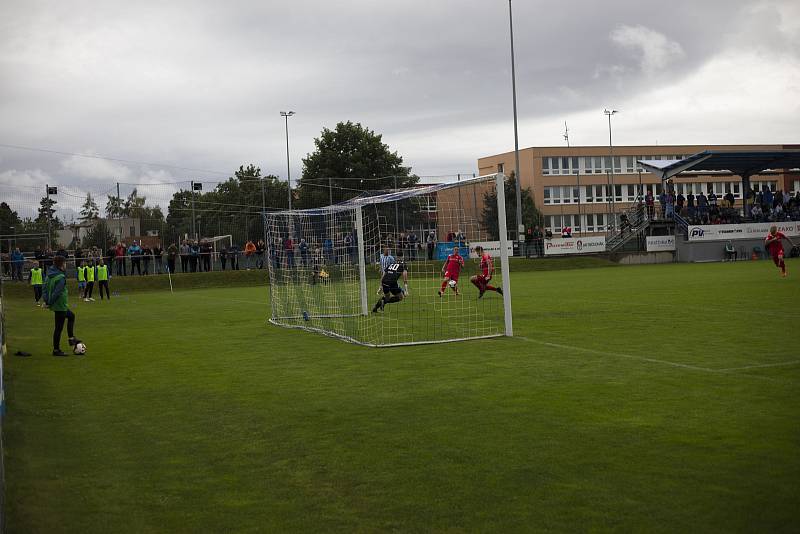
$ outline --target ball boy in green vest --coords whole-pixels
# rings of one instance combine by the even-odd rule
[[[103,291],[105,288],[105,293],[108,300],[110,300],[109,285],[109,273],[108,266],[104,264],[103,258],[101,257],[97,266],[97,279],[99,286],[99,290],[101,301],[103,300]]]
[[[43,271],[38,261],[36,261],[30,271],[30,282],[32,287],[33,287],[36,306],[41,306],[40,300],[42,296],[43,276]]]

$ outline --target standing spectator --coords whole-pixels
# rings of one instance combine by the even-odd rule
[[[572,236],[572,230],[570,226],[569,225],[565,225],[562,229],[562,238],[571,238]]]
[[[76,345],[81,342],[74,334],[75,314],[68,308],[68,296],[65,272],[65,259],[61,256],[54,258],[54,265],[48,270],[46,283],[44,289],[43,295],[45,303],[54,313],[55,325],[53,336],[53,356],[67,356],[60,349],[60,340],[65,320],[67,322],[68,340],[70,346]]]
[[[80,260],[79,266],[76,269],[76,275],[78,283],[79,298],[84,298],[83,296],[85,293],[86,283],[86,279],[85,260]]]
[[[11,255],[12,269],[12,279],[22,282],[23,280],[23,268],[25,259],[23,254],[17,246]]]
[[[38,262],[35,262],[33,266],[30,270],[30,282],[32,287],[33,287],[36,306],[41,306],[40,300],[42,296],[43,276],[43,272]]]
[[[200,255],[200,247],[197,241],[192,241],[189,246],[189,255],[190,270],[193,274],[198,271]]]
[[[181,272],[187,272],[189,263],[190,252],[190,248],[188,243],[186,240],[182,240],[180,247],[180,252]]]
[[[220,250],[219,253],[219,257],[221,265],[221,270],[224,271],[226,270],[227,258],[227,252],[226,247],[223,246]]]
[[[245,259],[245,266],[247,270],[251,269],[256,249],[255,244],[250,240],[248,240],[245,245],[244,251]]]
[[[149,268],[153,255],[153,251],[149,246],[145,246],[146,247],[142,249],[143,271],[144,276],[149,274]]]
[[[107,266],[101,257],[99,263],[96,268],[97,272],[97,278],[99,286],[99,291],[102,302],[103,298],[103,293],[105,289],[106,298],[110,301],[109,284],[109,280],[110,274]]]
[[[666,217],[666,193],[662,190],[661,194],[659,194],[658,198],[660,206],[660,215],[662,219]],[[688,201],[688,196],[687,199]]]
[[[711,209],[718,206],[718,198],[713,189],[711,190],[710,190],[707,197],[710,208]]]
[[[115,248],[115,260],[117,269],[116,270],[118,276],[126,276],[126,264],[125,260],[126,254],[126,248],[124,242],[119,242]]]
[[[169,245],[167,252],[167,268],[169,273],[173,275],[176,271],[176,260],[178,256],[178,248],[175,243]]]
[[[85,302],[93,302],[94,300],[92,297],[95,278],[95,270],[94,265],[88,263],[84,268],[84,275],[86,282],[86,287],[84,291],[83,297]]]
[[[228,250],[228,258],[230,262],[230,266],[231,270],[239,270],[239,262],[240,250],[238,246],[232,243]]]
[[[645,196],[645,203],[647,208],[648,218],[652,220],[654,218],[655,212],[654,204],[655,200],[651,189],[648,189]]]
[[[163,260],[162,256],[163,252],[160,243],[157,243],[152,250],[154,261],[154,274],[162,274]]]
[[[409,233],[408,240],[409,246],[411,254],[410,260],[417,260],[417,251],[419,244],[419,238],[413,230]]]
[[[537,224],[534,228],[533,237],[535,244],[536,254],[538,258],[544,255],[544,234],[541,229]]]
[[[266,245],[263,240],[259,240],[256,245],[256,269],[264,269],[264,258],[266,250]]]
[[[729,208],[733,208],[735,202],[735,198],[732,192],[729,191],[724,197],[724,198],[727,203]]]
[[[353,238],[352,234],[348,232],[344,238],[344,245],[348,255],[351,257],[351,263],[354,263],[353,256]]]
[[[294,268],[294,243],[291,236],[287,235],[283,242],[283,249],[286,263],[285,268]]]
[[[436,244],[435,234],[433,231],[429,231],[427,235],[426,241],[427,253],[427,259],[432,262],[434,254]]]
[[[704,193],[701,190],[696,199],[698,207],[699,216],[702,222],[706,221],[708,213],[708,200]]]
[[[762,205],[762,211],[768,213],[773,207],[774,196],[773,193],[769,187],[765,185],[763,186]]]
[[[305,238],[301,238],[299,245],[299,249],[301,257],[301,260],[303,267],[307,267],[309,263],[309,246]]]
[[[695,198],[691,191],[689,191],[686,198],[687,202],[687,214],[690,219],[694,219],[695,215],[696,215]]]
[[[525,253],[525,258],[530,259],[532,251],[533,237],[533,229],[530,227],[528,227],[525,233],[524,239]]]
[[[323,241],[323,252],[327,262],[330,264],[333,264],[335,259],[334,256],[334,250],[333,243],[330,237],[326,237]]]
[[[139,244],[134,240],[131,245],[128,249],[128,254],[131,259],[131,275],[133,275],[135,270],[141,276],[141,262],[142,250]]]
[[[684,210],[685,199],[684,195],[681,193],[679,193],[676,198],[676,211],[679,215],[683,215],[684,213],[683,208]]]
[[[665,217],[669,219],[673,218],[674,214],[674,196],[671,190],[666,193],[665,199]]]
[[[200,249],[202,261],[203,271],[207,272],[211,272],[211,259],[213,248],[211,244],[208,240],[204,239],[201,243]]]

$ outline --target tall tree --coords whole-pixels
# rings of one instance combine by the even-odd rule
[[[87,195],[84,203],[80,211],[80,220],[93,220],[99,218],[99,208],[97,204],[89,191]]]
[[[48,217],[49,216],[51,228],[52,230],[63,229],[63,225],[59,218],[54,214],[56,213],[55,206],[57,202],[54,198],[45,196],[40,201],[40,206],[38,209],[38,214],[35,221],[42,228],[47,229]]]
[[[108,198],[105,209],[105,211],[107,218],[118,218],[123,216],[123,205],[121,199],[115,196],[108,195]]]
[[[146,203],[146,197],[138,195],[137,188],[134,188],[124,202],[122,209],[123,215],[128,217],[141,218],[144,214],[144,210]]]
[[[352,198],[364,191],[370,191],[410,187],[418,182],[418,177],[411,174],[410,167],[403,166],[403,158],[389,148],[382,140],[382,136],[358,123],[348,122],[339,122],[334,130],[324,128],[320,136],[314,140],[316,150],[303,159],[303,173],[296,193],[299,207],[309,208],[329,205],[332,195],[334,203]]]
[[[19,217],[17,212],[11,209],[9,205],[5,202],[0,202],[0,235],[11,235],[15,233],[23,233],[22,222]],[[8,252],[9,248],[14,243],[4,239],[0,243],[1,250]]]
[[[484,194],[484,204],[481,216],[482,222],[492,239],[499,239],[498,213],[497,206],[497,190],[493,188]],[[506,209],[506,227],[508,232],[513,233],[517,226],[515,204],[516,206],[516,178],[513,172],[506,179],[504,184]],[[529,188],[521,189],[522,215],[523,223],[526,228],[531,227],[536,224],[542,225],[542,215],[535,205]]]

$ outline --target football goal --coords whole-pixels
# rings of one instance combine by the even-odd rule
[[[512,246],[507,237],[504,194],[504,174],[495,174],[458,181],[427,185],[405,189],[373,192],[324,208],[275,212],[265,215],[271,311],[271,324],[308,330],[367,346],[389,346],[434,343],[513,335],[508,260]]]

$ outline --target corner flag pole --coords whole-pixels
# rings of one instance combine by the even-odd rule
[[[167,271],[169,280],[170,290],[171,293],[175,293],[173,291],[173,287],[171,279],[171,272],[168,266]]]
[[[496,179],[497,206],[498,208],[498,224],[500,244],[501,272],[502,278],[505,332],[505,336],[513,337],[513,328],[511,299],[508,249],[509,243],[507,232],[506,217],[505,192],[505,175],[497,172]]]

